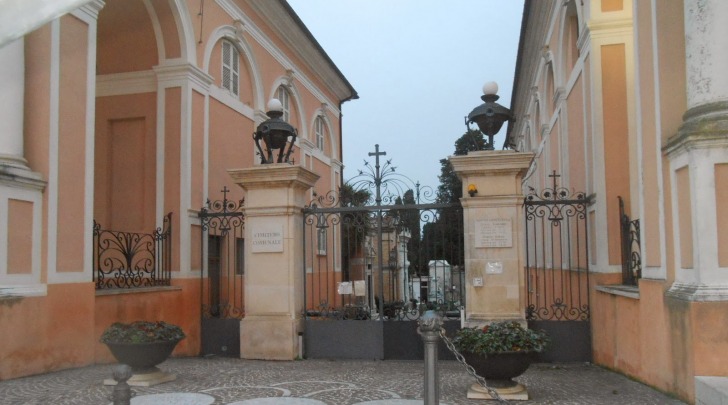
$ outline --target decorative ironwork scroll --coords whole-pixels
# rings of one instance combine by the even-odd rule
[[[641,278],[641,271],[642,267],[641,262],[640,237],[640,222],[638,218],[633,220],[625,212],[624,202],[621,196],[619,198],[619,209],[620,215],[622,272],[622,282],[626,285],[637,285],[637,281]]]
[[[550,176],[553,180],[553,187],[537,192],[532,189],[525,199],[524,204],[525,217],[527,296],[526,318],[530,320],[586,320],[590,319],[589,304],[589,265],[587,219],[587,207],[590,201],[584,192],[573,193],[557,184],[558,176],[555,171]]]
[[[315,197],[303,210],[304,223],[305,315],[311,318],[406,320],[418,319],[425,309],[437,309],[446,317],[460,317],[460,309],[464,304],[464,265],[462,209],[459,203],[437,203],[435,192],[429,187],[425,187],[398,172],[390,160],[380,162],[380,157],[386,155],[376,144],[374,152],[368,154],[376,158],[373,165],[365,161],[363,169],[340,189]]]
[[[93,257],[94,279],[96,289],[131,288],[162,286],[169,286],[171,278],[171,232],[172,228],[171,217],[172,213],[168,213],[163,220],[163,226],[150,234],[117,231],[102,229],[102,225],[94,221],[93,230],[94,248]]]
[[[207,270],[201,273],[203,298],[202,305],[202,318],[242,319],[244,315],[243,277],[244,273],[243,251],[244,247],[244,214],[242,210],[244,200],[235,201],[227,199],[227,194],[230,190],[224,187],[222,200],[209,201],[199,212],[201,231],[201,239],[207,246],[207,255],[204,254],[204,246],[201,256],[207,262],[202,264],[202,268]]]

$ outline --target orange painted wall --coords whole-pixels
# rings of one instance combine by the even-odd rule
[[[152,321],[163,320],[180,326],[187,336],[175,349],[172,356],[193,356],[198,354],[200,349],[200,279],[172,279],[172,286],[181,288],[180,290],[153,292],[128,293],[116,295],[96,296],[95,301],[93,343],[94,360],[101,363],[114,362],[113,357],[105,346],[97,341],[105,329],[113,322],[130,322],[138,320],[147,320]]]
[[[165,100],[165,110],[164,123],[165,127],[164,136],[164,213],[172,212],[173,223],[179,223],[180,215],[184,215],[180,211],[180,201],[181,197],[180,186],[181,176],[180,157],[181,111],[181,90],[178,86],[164,89],[163,96]],[[172,272],[179,272],[180,254],[179,249],[172,249]],[[172,236],[172,246],[180,246],[180,227],[173,227]]]
[[[568,129],[566,145],[568,149],[569,163],[569,187],[576,191],[586,191],[586,159],[584,126],[583,95],[583,81],[581,75],[576,81],[567,99],[568,121]]]
[[[72,284],[48,285],[48,294],[44,297],[30,297],[0,301],[0,340],[0,380],[90,364],[93,362],[94,286],[90,283]]]
[[[156,96],[153,92],[139,94],[96,98],[95,153],[94,219],[106,229],[140,232],[151,232],[156,226],[155,212],[156,194]],[[122,128],[132,125],[130,134],[138,137],[137,142],[114,143],[114,135],[124,137],[125,133],[114,133]],[[128,184],[114,184],[120,181]],[[124,209],[130,206],[135,209]],[[117,167],[114,171],[114,161]]]
[[[143,2],[136,0],[108,0],[105,4],[98,17],[98,25],[97,74],[101,75],[106,74],[148,70],[159,63],[157,46],[151,21]]]
[[[606,191],[607,221],[609,264],[621,264],[620,241],[620,228],[618,202],[617,196],[622,196],[625,201],[625,206],[630,208],[630,172],[627,109],[627,82],[625,61],[626,56],[624,44],[615,44],[601,46],[602,83],[603,101],[604,155],[606,178]]]
[[[221,190],[226,186],[229,190],[228,199],[234,201],[242,199],[244,195],[242,189],[233,183],[227,171],[228,169],[248,167],[253,166],[253,145],[252,134],[254,130],[253,122],[211,97],[210,102],[209,152],[208,192],[210,200],[217,200],[222,198]]]
[[[7,215],[8,227],[7,256],[7,274],[28,274],[32,273],[32,240],[33,218],[33,202],[10,199],[8,202],[8,211]]]
[[[717,229],[718,259],[720,267],[728,267],[728,190],[724,187],[716,187],[715,192],[717,224]],[[720,164],[714,166],[715,184],[728,184],[728,164]]]
[[[85,230],[84,214],[86,209],[84,202],[85,188],[86,103],[87,83],[86,57],[88,50],[86,41],[80,41],[76,38],[87,38],[87,25],[74,17],[68,15],[61,18],[60,51],[60,87],[58,149],[58,195],[57,252],[56,271],[61,272],[83,272],[82,263],[77,259],[84,256],[84,242],[83,237]]]

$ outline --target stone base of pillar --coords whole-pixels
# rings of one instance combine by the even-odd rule
[[[33,189],[42,191],[45,187],[46,183],[43,179],[40,173],[31,171],[28,167],[20,164],[20,161],[12,161],[3,159],[0,156],[0,184],[28,189]]]
[[[528,400],[529,396],[525,385],[518,383],[515,386],[502,388],[493,388],[503,400]],[[475,383],[468,389],[467,396],[468,399],[478,399],[493,400],[493,399],[486,389],[481,386],[477,383]]]
[[[263,360],[295,360],[298,355],[298,332],[303,330],[302,319],[292,319],[286,316],[263,316],[247,316],[241,321],[240,342],[240,348],[241,358]]]

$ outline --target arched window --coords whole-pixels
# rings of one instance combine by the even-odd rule
[[[230,41],[224,40],[222,42],[222,87],[228,90],[232,94],[237,97],[239,94],[239,79],[240,69],[239,53],[235,46]]]
[[[285,121],[290,123],[290,95],[288,91],[284,86],[280,86],[276,92],[276,98],[281,102],[283,110],[283,114],[282,119]]]
[[[325,137],[326,129],[325,124],[323,118],[320,116],[316,118],[314,126],[316,143],[316,147],[320,150],[324,151]]]

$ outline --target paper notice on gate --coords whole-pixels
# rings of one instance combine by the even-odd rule
[[[357,280],[355,281],[354,282],[354,286],[355,296],[366,296],[366,284],[365,280]]]
[[[338,282],[337,285],[338,294],[343,295],[345,295],[352,294],[352,283],[350,282]]]

